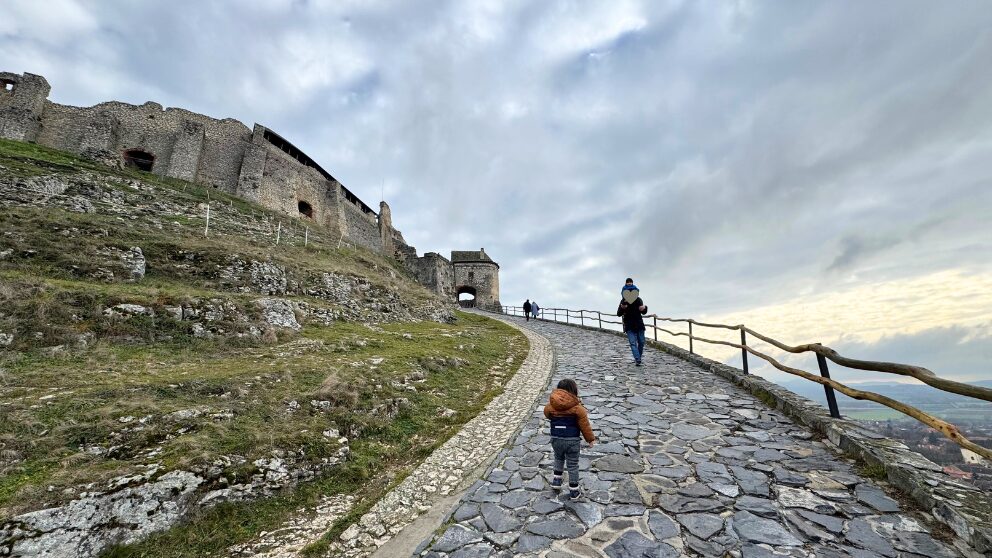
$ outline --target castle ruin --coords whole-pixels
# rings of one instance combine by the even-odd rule
[[[478,307],[499,307],[498,265],[483,252],[453,252],[450,260],[434,252],[419,256],[392,225],[391,210],[384,200],[377,213],[311,158],[275,131],[258,124],[250,129],[238,120],[228,118],[220,120],[179,108],[165,108],[151,101],[139,106],[111,100],[88,108],[63,105],[47,100],[51,87],[43,75],[0,72],[0,138],[36,143],[116,166],[131,167],[159,175],[207,185],[294,217],[322,225],[348,242],[399,260],[426,288],[452,301],[462,293],[471,293]]]

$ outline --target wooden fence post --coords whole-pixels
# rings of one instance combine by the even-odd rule
[[[841,418],[833,387],[825,384],[824,387],[825,394],[830,414],[832,418]],[[823,378],[830,379],[829,373],[825,356],[821,354],[817,353],[817,359],[820,373]]]
[[[745,330],[743,326],[740,326],[741,337],[742,353],[743,370],[744,374],[749,374],[748,362],[746,346],[746,341]]]

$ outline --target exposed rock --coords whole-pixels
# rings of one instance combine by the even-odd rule
[[[154,311],[146,307],[135,304],[118,304],[110,308],[105,309],[103,313],[107,316],[136,316],[140,315],[149,316],[154,316]]]
[[[146,271],[146,260],[140,247],[131,247],[128,252],[124,252],[122,256],[122,261],[129,275],[130,280],[135,281],[139,281],[144,278]]]
[[[267,298],[257,299],[256,304],[262,309],[264,322],[275,327],[291,329],[297,331],[302,330],[302,325],[297,321],[293,306],[289,301],[282,299]]]
[[[18,516],[0,528],[0,546],[10,543],[13,556],[45,556],[55,558],[72,558],[82,556],[95,556],[112,544],[126,544],[136,542],[152,533],[164,530],[176,523],[188,512],[194,491],[204,481],[201,477],[185,471],[172,471],[152,482],[107,493],[98,493],[75,500],[64,506],[36,511]]]

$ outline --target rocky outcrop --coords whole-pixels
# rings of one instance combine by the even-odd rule
[[[152,533],[164,530],[174,524],[189,511],[195,500],[193,494],[205,479],[191,473],[179,470],[167,473],[152,481],[147,480],[157,472],[153,469],[144,475],[120,478],[114,481],[126,487],[86,495],[64,506],[36,511],[19,516],[0,527],[0,554],[11,556],[42,556],[55,558],[97,555],[110,544],[136,542]]]
[[[256,304],[262,309],[264,322],[273,327],[290,329],[298,332],[302,327],[297,320],[295,314],[293,305],[288,301],[283,299],[264,298],[256,301]]]
[[[170,528],[192,512],[227,501],[239,501],[266,495],[304,481],[313,479],[319,472],[344,462],[350,452],[346,438],[336,438],[341,445],[334,456],[309,464],[285,455],[256,460],[253,464],[256,471],[248,482],[227,486],[225,474],[231,466],[243,465],[244,459],[223,458],[197,471],[178,470],[163,473],[158,465],[151,466],[142,474],[119,477],[110,481],[103,491],[84,493],[78,498],[62,506],[22,514],[0,525],[0,556],[21,557],[43,556],[47,558],[83,558],[96,556],[112,545],[138,542],[150,535]]]

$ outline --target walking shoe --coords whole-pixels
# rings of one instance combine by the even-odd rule
[[[641,360],[636,360],[635,362],[635,366],[641,366],[642,364]]]
[[[556,491],[561,490],[563,482],[563,477],[560,475],[554,475],[551,484],[552,489]]]
[[[577,485],[574,486],[570,485],[569,488],[569,497],[574,500],[580,498],[582,495],[581,488]]]

